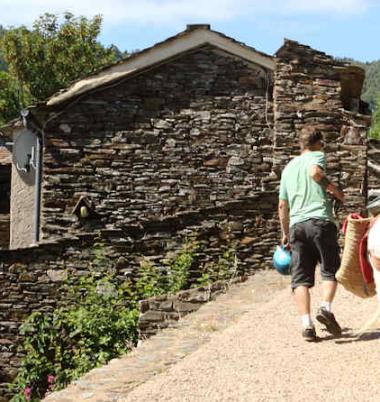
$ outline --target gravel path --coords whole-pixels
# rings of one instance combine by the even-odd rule
[[[362,300],[347,293],[341,288],[338,293],[334,308],[336,315],[344,329],[344,335],[339,339],[335,339],[319,329],[320,342],[311,344],[301,340],[294,304],[288,289],[277,293],[274,298],[261,306],[244,314],[236,324],[215,335],[208,344],[189,356],[166,372],[159,375],[132,391],[122,402],[165,401],[251,401],[322,401],[380,401],[380,331],[374,332],[359,341],[353,338],[353,330],[357,329],[364,323],[376,306],[376,299]],[[313,291],[314,301],[318,299],[318,291]]]
[[[349,402],[380,401],[380,330],[375,330],[358,340],[354,334],[376,309],[376,298],[362,300],[339,288],[333,309],[343,329],[343,336],[336,340],[316,324],[320,342],[307,344],[301,337],[299,323],[291,293],[286,283],[287,279],[271,271],[256,275],[244,284],[235,286],[229,293],[206,305],[197,312],[185,318],[179,328],[166,330],[162,334],[147,341],[128,356],[113,362],[105,368],[94,370],[66,390],[51,395],[48,401],[90,401],[145,402],[248,401],[253,402],[266,401],[342,401]],[[133,378],[137,361],[141,362],[148,357],[150,361],[143,363],[143,371],[135,382]],[[318,306],[320,286],[316,285],[312,297],[314,311]],[[180,354],[174,349],[177,344],[182,345]],[[166,340],[166,346],[161,343]]]

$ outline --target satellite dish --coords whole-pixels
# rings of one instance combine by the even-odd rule
[[[23,130],[17,137],[14,142],[13,149],[13,161],[17,169],[21,173],[25,174],[30,173],[31,167],[36,168],[36,157],[37,137],[35,133],[29,130]]]

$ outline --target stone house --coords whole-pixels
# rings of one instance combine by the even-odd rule
[[[210,25],[190,25],[177,35],[101,70],[23,112],[20,120],[0,129],[1,135],[8,143],[12,143],[13,157],[0,166],[2,196],[10,189],[10,202],[3,202],[0,214],[10,217],[10,225],[0,226],[2,238],[10,237],[9,248],[0,250],[0,398],[8,398],[7,384],[13,379],[20,364],[18,326],[29,313],[36,310],[50,311],[61,301],[60,284],[66,274],[79,275],[89,269],[94,256],[93,245],[99,236],[106,247],[107,255],[115,261],[116,276],[121,280],[137,271],[143,256],[159,265],[168,251],[179,249],[187,237],[196,238],[201,246],[196,258],[200,265],[218,256],[221,249],[233,248],[238,258],[240,271],[248,273],[271,264],[271,254],[280,237],[277,213],[278,187],[282,169],[291,157],[299,153],[297,135],[305,125],[319,126],[327,140],[326,152],[331,177],[346,188],[348,212],[364,209],[368,191],[379,188],[380,178],[368,173],[379,161],[368,165],[368,158],[378,158],[379,143],[373,142],[369,151],[367,135],[370,118],[360,97],[364,76],[363,70],[291,40],[286,41],[273,57],[210,29]]]
[[[28,143],[33,151],[26,151],[27,168],[12,166],[10,248],[18,248],[83,231],[104,228],[123,228],[143,222],[162,219],[184,211],[198,211],[275,188],[281,168],[290,156],[298,152],[297,134],[304,124],[317,124],[325,131],[338,180],[365,176],[366,158],[366,132],[369,121],[360,98],[364,74],[360,68],[338,62],[326,55],[291,41],[286,41],[274,57],[265,54],[210,29],[209,25],[189,25],[185,31],[154,46],[106,68],[53,96],[45,102],[27,110],[22,123],[2,129],[15,143],[14,149]],[[356,201],[360,202],[360,181],[348,182]],[[343,148],[346,144],[357,146],[359,154]],[[350,158],[360,158],[354,172]]]

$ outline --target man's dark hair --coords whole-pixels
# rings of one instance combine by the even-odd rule
[[[320,131],[314,127],[306,127],[302,129],[300,136],[300,144],[302,149],[309,149],[313,147],[318,141],[322,141],[323,140],[323,136],[321,132],[322,131]]]

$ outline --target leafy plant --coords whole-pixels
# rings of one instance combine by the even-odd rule
[[[18,374],[11,387],[15,395],[12,402],[40,400],[49,392],[63,388],[70,382],[93,368],[104,364],[110,360],[129,351],[137,341],[138,300],[170,292],[174,293],[189,286],[189,271],[194,261],[194,256],[198,246],[195,242],[186,242],[183,248],[173,257],[167,260],[166,274],[147,259],[142,260],[137,281],[133,283],[127,280],[121,284],[116,277],[112,262],[106,254],[106,248],[104,244],[96,242],[93,249],[94,257],[90,265],[91,270],[88,274],[78,277],[70,277],[61,289],[66,296],[65,305],[59,307],[50,313],[33,312],[21,327],[20,332],[25,338],[22,348],[24,354]],[[209,283],[215,280],[229,278],[232,274],[231,268],[235,257],[231,250],[226,250],[215,264],[209,263],[199,283]]]
[[[19,82],[15,79],[13,75],[6,71],[0,71],[0,124],[4,124],[11,119],[19,114],[20,108],[20,102],[22,89],[19,84]],[[29,93],[30,92],[24,90],[23,95],[26,101],[27,102],[31,102],[32,98]]]
[[[54,378],[54,390],[62,388],[70,382],[93,368],[104,364],[111,359],[129,351],[137,340],[137,326],[138,312],[135,301],[127,298],[129,294],[128,285],[119,285],[107,276],[97,279],[93,273],[80,278],[76,284],[68,284],[69,290],[68,298],[73,304],[68,307],[62,307],[57,309],[51,314],[36,312],[31,315],[21,327],[21,334],[25,336],[23,347],[25,355],[13,387],[17,394],[12,401],[19,401],[28,400],[28,393],[31,400],[40,400],[46,392],[53,389],[51,378]]]
[[[201,286],[208,285],[213,282],[220,280],[228,280],[234,275],[236,267],[236,255],[234,250],[228,249],[223,252],[216,262],[212,261],[205,263],[202,271],[202,275],[197,279],[197,283]]]
[[[166,261],[166,269],[161,270],[150,261],[146,259],[142,260],[138,274],[138,278],[135,284],[136,294],[139,299],[150,297],[166,293],[175,293],[185,288],[188,284],[189,272],[194,260],[194,253],[198,246],[195,242],[186,242],[178,254]]]
[[[169,266],[167,274],[168,292],[175,293],[182,289],[184,289],[187,284],[189,276],[189,271],[194,261],[194,253],[198,246],[196,242],[187,242],[182,249],[178,255],[169,262]]]
[[[138,299],[148,298],[162,294],[164,294],[166,289],[163,276],[155,265],[150,261],[146,259],[143,259],[140,264],[140,268],[138,274],[138,278],[135,284],[136,295]]]
[[[371,128],[370,133],[369,132],[370,137],[375,138],[380,140],[380,92],[377,99],[377,105],[372,117],[372,124]]]

